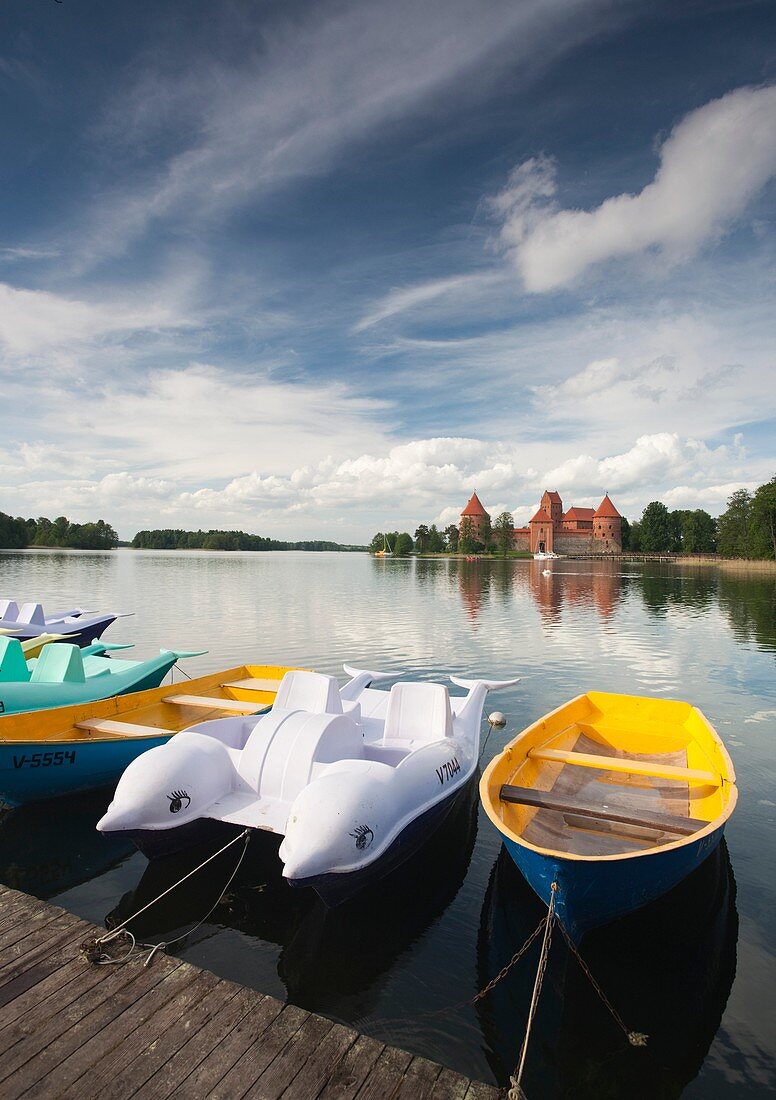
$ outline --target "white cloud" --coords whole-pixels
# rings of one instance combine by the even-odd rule
[[[0,353],[14,360],[33,355],[39,355],[61,348],[89,343],[120,334],[183,326],[188,322],[175,315],[164,305],[154,304],[133,308],[123,303],[94,303],[38,290],[31,290],[0,283]]]
[[[555,165],[547,157],[530,159],[512,173],[508,186],[490,202],[492,207],[504,220],[500,238],[522,276],[527,291],[542,292],[567,286],[592,265],[606,260],[656,250],[669,262],[682,261],[696,254],[702,244],[720,237],[776,172],[776,85],[762,88],[746,87],[734,91],[684,116],[660,148],[660,165],[653,181],[637,194],[621,194],[607,199],[593,211],[555,209]]]

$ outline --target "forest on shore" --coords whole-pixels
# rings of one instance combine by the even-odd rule
[[[717,554],[722,557],[755,560],[776,560],[776,476],[752,492],[746,489],[735,491],[728,500],[726,511],[716,518],[703,509],[670,509],[661,500],[649,503],[638,520],[629,521],[622,516],[622,550],[628,552],[695,554]],[[478,539],[467,516],[457,525],[451,524],[441,532],[435,524],[418,526],[413,537],[409,532],[376,532],[368,548],[373,555],[388,552],[393,556],[404,557],[414,553],[424,554],[447,553],[453,554],[500,553],[504,556],[512,555],[514,520],[511,512],[502,512],[493,524],[482,522]]]

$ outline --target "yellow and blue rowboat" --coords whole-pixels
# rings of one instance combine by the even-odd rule
[[[128,695],[0,718],[0,802],[16,806],[104,786],[116,781],[132,760],[148,749],[166,743],[171,736],[195,724],[227,716],[259,714],[271,705],[282,677],[288,669],[284,666],[243,665],[174,685],[168,685]]]
[[[674,887],[715,849],[737,801],[734,766],[719,736],[700,710],[684,702],[592,692],[575,698],[528,727],[491,762],[481,778],[480,791],[484,809],[502,836],[507,850],[539,897],[549,906],[553,883],[557,884],[555,912],[569,936],[577,943],[588,929],[608,923],[640,907]]]

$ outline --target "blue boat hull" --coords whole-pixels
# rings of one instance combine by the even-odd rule
[[[86,742],[63,741],[57,742],[0,742],[0,800],[11,806],[17,806],[105,786],[116,782],[128,765],[140,754],[169,740],[169,736]]]
[[[609,923],[645,905],[673,888],[695,869],[715,850],[723,836],[723,825],[718,830],[674,848],[656,849],[647,854],[620,859],[568,859],[556,854],[541,853],[504,837],[504,844],[513,860],[541,900],[549,905],[553,881],[558,887],[555,903],[556,915],[571,939],[578,944],[587,930]]]

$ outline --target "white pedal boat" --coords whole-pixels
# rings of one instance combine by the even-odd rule
[[[14,600],[1,599],[0,604],[0,632],[14,636],[22,642],[46,633],[56,634],[61,639],[84,648],[99,639],[104,630],[119,617],[125,617],[120,613],[99,613],[77,608],[46,615],[41,603],[25,603],[20,608]]]
[[[294,887],[313,887],[328,905],[338,904],[409,857],[442,821],[477,768],[483,707],[487,692],[518,682],[450,679],[468,690],[467,696],[451,699],[444,684],[398,682],[388,692],[369,685],[391,676],[344,667],[352,679],[341,690],[333,676],[296,670],[285,673],[271,710],[262,716],[224,718],[195,725],[133,760],[120,779],[112,803],[96,827],[103,833],[124,834],[151,858],[176,851],[227,828],[230,833],[246,827],[284,836],[279,851],[285,879]]]

